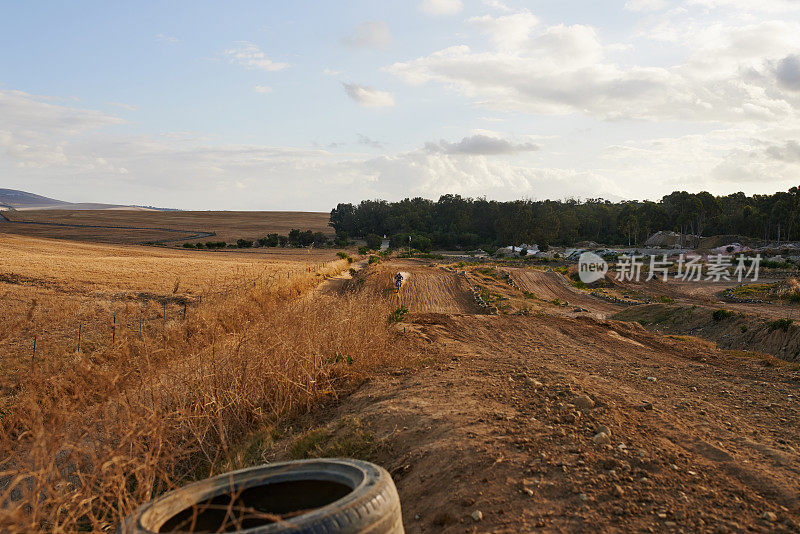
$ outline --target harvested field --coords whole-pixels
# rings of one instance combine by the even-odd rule
[[[293,228],[333,234],[332,229],[328,226],[329,214],[314,212],[195,212],[173,211],[97,210],[32,210],[28,211],[5,212],[5,216],[12,222],[0,222],[0,232],[40,237],[111,243],[137,244],[146,242],[169,241],[203,242],[207,240],[233,242],[240,238],[255,240],[270,233],[287,234]]]

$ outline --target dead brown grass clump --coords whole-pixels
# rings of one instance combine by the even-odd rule
[[[215,473],[243,437],[311,408],[322,399],[336,395],[349,379],[392,358],[387,322],[391,303],[370,294],[355,292],[344,296],[307,294],[323,277],[346,268],[336,262],[321,272],[300,272],[286,278],[266,275],[209,295],[191,306],[185,318],[173,314],[142,329],[121,328],[113,344],[88,340],[78,351],[71,340],[52,345],[33,362],[19,357],[2,363],[6,375],[0,399],[0,531],[29,532],[109,531],[138,505],[186,481]],[[42,307],[51,307],[59,296],[44,292],[37,301],[12,308],[23,320],[11,319],[2,334],[9,338],[36,323]],[[137,305],[129,318],[121,310],[117,323],[132,324],[141,311]],[[66,303],[65,313],[85,308],[85,303]],[[148,303],[150,313],[159,313],[159,303]]]

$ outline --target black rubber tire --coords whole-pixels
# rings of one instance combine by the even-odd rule
[[[341,533],[400,534],[404,533],[399,497],[395,486],[388,472],[373,463],[349,459],[314,459],[292,462],[273,463],[225,474],[191,484],[166,494],[140,507],[121,524],[117,532],[121,534],[155,534],[183,511],[216,497],[272,484],[320,481],[346,486],[351,489],[349,493],[326,505],[282,521],[239,530],[227,530],[223,532],[238,532],[252,534],[267,534],[287,532],[317,534]]]

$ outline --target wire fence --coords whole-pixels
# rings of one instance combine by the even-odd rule
[[[76,314],[72,320],[49,321],[45,312],[36,322],[24,317],[25,307],[31,310],[37,307],[36,299],[4,295],[0,301],[0,311],[6,311],[5,321],[21,321],[19,330],[4,337],[0,330],[0,365],[15,362],[36,362],[46,356],[112,349],[124,340],[152,341],[160,335],[166,336],[167,327],[186,322],[204,304],[212,305],[233,295],[239,295],[242,289],[251,288],[257,291],[269,292],[294,278],[306,277],[311,273],[318,274],[336,261],[330,261],[277,272],[267,269],[250,277],[235,276],[229,283],[217,282],[197,294],[162,294],[146,292],[125,292],[110,294],[74,294],[70,296],[86,300],[77,304],[79,308],[92,308]],[[19,311],[15,314],[3,309],[3,304],[17,302]],[[46,312],[56,313],[52,306]]]

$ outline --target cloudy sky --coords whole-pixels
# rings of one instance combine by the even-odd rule
[[[189,209],[246,209],[328,210],[339,202],[456,193],[504,200],[516,198],[563,198],[656,199],[673,190],[768,193],[800,184],[800,0],[562,0],[558,1],[468,0],[209,1],[185,0],[126,2],[35,0],[5,3],[0,21],[0,187],[21,189],[66,200],[156,205]]]

